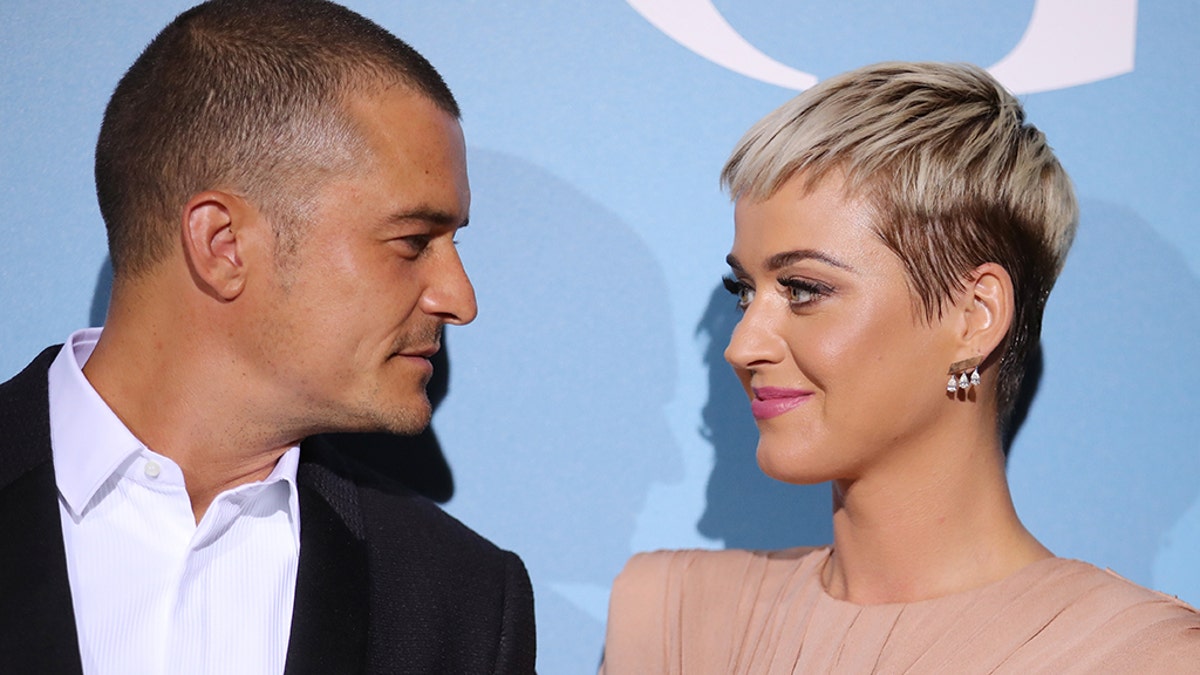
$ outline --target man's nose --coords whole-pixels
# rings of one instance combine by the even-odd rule
[[[477,316],[477,307],[474,289],[466,272],[456,248],[452,245],[446,250],[442,251],[436,261],[431,261],[435,268],[426,281],[426,287],[421,299],[421,309],[427,314],[438,317],[446,324],[463,325],[472,322]]]

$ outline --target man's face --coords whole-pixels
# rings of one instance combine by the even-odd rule
[[[470,200],[463,138],[459,123],[421,95],[397,88],[352,98],[347,106],[366,146],[352,170],[330,179],[314,194],[294,250],[280,254],[255,305],[266,320],[251,319],[261,329],[250,360],[263,370],[281,424],[307,434],[330,431],[376,430],[413,434],[428,424],[431,412],[424,388],[432,372],[429,357],[439,349],[442,326],[469,323],[476,315],[475,295],[456,250],[455,235],[466,224]]]

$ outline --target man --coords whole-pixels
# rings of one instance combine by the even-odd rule
[[[108,233],[115,281],[105,329],[75,332],[63,348],[50,348],[0,390],[0,672],[43,673],[526,673],[534,667],[532,591],[520,559],[481,538],[422,498],[363,470],[305,436],[334,431],[419,432],[430,420],[425,388],[444,324],[468,324],[476,314],[474,295],[455,248],[454,236],[468,221],[469,193],[457,103],[435,70],[410,47],[359,15],[321,0],[215,0],[183,13],[158,35],[123,77],[106,110],[96,153],[97,193]]]

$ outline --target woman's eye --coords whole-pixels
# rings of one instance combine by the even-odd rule
[[[741,310],[745,310],[753,300],[754,296],[754,290],[746,283],[734,278],[726,277],[722,279],[723,284],[727,291],[734,295],[737,299],[737,307]]]
[[[829,294],[830,289],[819,284],[799,279],[780,279],[779,283],[784,287],[790,304],[795,308],[806,306]]]
[[[804,304],[811,301],[815,295],[811,290],[805,288],[795,287],[788,287],[789,301],[794,304]]]

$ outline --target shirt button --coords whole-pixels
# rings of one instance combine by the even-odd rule
[[[152,461],[147,461],[144,467],[144,472],[147,477],[153,479],[158,477],[161,472],[161,468],[159,464],[151,460]]]

